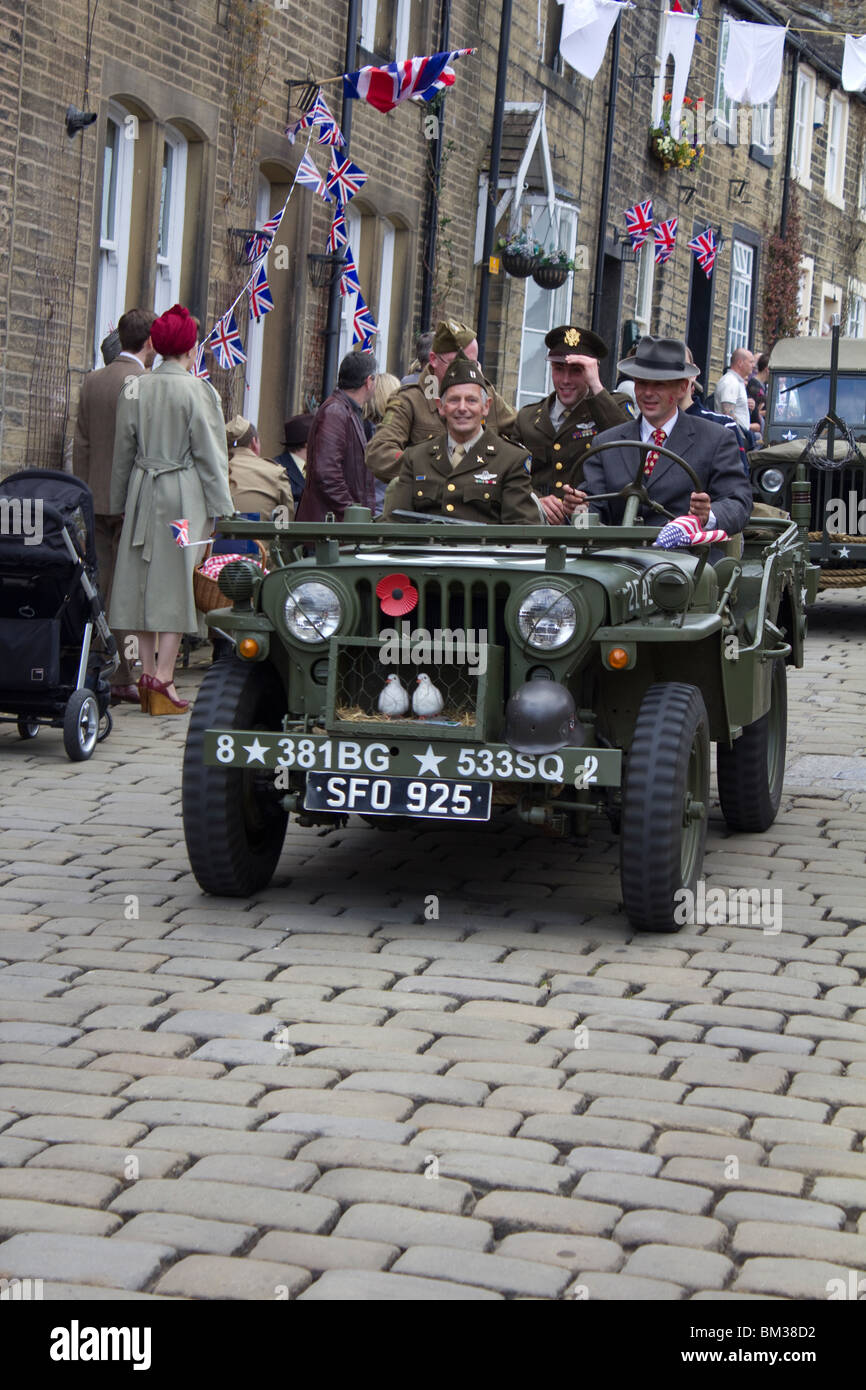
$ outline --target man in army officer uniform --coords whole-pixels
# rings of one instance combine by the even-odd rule
[[[601,385],[597,363],[607,356],[607,348],[601,339],[589,330],[570,325],[553,328],[545,337],[555,392],[536,404],[524,406],[518,414],[516,427],[508,433],[532,451],[532,486],[549,523],[567,525],[569,518],[562,501],[565,485],[576,486],[583,479],[582,456],[591,447],[598,432],[626,422],[630,417],[624,406]]]
[[[431,513],[473,522],[538,525],[541,519],[530,487],[531,461],[526,449],[507,442],[483,424],[489,405],[484,378],[479,364],[459,352],[442,377],[438,409],[445,432],[407,449],[401,456],[399,474],[386,491],[384,519],[391,519],[395,510]]]
[[[437,408],[443,376],[459,351],[468,359],[477,363],[478,347],[474,328],[448,318],[438,324],[434,335],[428,363],[421,372],[417,383],[402,387],[390,400],[383,419],[366,448],[365,463],[377,479],[387,482],[396,477],[400,469],[400,456],[407,447],[444,436],[445,426]],[[516,419],[515,412],[496,392],[492,385],[482,377],[482,382],[488,398],[486,424],[495,435],[510,435]]]

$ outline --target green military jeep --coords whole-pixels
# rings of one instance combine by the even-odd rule
[[[634,523],[641,489],[639,468],[621,526],[485,526],[440,520],[374,522],[365,508],[350,508],[342,523],[275,525],[229,520],[220,523],[223,534],[269,541],[273,566],[266,575],[245,560],[226,565],[218,583],[232,607],[209,613],[208,623],[233,638],[236,652],[206,673],[191,719],[183,769],[183,817],[191,868],[206,893],[243,897],[267,885],[277,867],[290,814],[307,826],[342,823],[352,812],[385,829],[394,818],[476,822],[507,811],[554,834],[586,833],[590,817],[602,811],[620,831],[623,908],[635,930],[676,931],[675,906],[701,875],[710,796],[710,740],[715,741],[719,792],[724,818],[737,831],[760,831],[772,824],[779,806],[786,760],[786,664],[802,665],[806,601],[814,596],[818,571],[807,562],[802,528],[809,497],[795,504],[796,519],[762,518],[746,530],[743,556],[708,564],[708,545],[674,551],[652,547],[658,530]]]

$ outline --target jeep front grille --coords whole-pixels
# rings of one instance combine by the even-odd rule
[[[503,612],[511,591],[508,582],[495,576],[468,575],[464,578],[443,578],[415,569],[408,569],[408,576],[418,592],[418,602],[415,608],[403,618],[392,617],[382,612],[375,590],[377,578],[358,577],[356,591],[362,612],[358,636],[376,637],[385,629],[399,629],[404,621],[414,630],[422,628],[430,632],[445,629],[466,631],[472,628],[477,636],[483,631],[487,632],[486,642],[504,647],[508,644]]]
[[[855,493],[858,504],[866,495],[866,468],[858,466],[846,468],[828,470],[812,467],[809,471],[811,486],[811,515],[809,531],[823,533],[825,516],[828,503],[837,498],[844,501],[847,515],[850,493]]]

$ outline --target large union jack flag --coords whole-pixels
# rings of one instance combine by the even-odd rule
[[[478,50],[471,48],[438,53],[425,57],[416,57],[400,62],[393,62],[381,67],[369,66],[343,76],[344,97],[363,99],[380,111],[387,112],[408,98],[426,101],[432,100],[440,90],[454,84],[455,74],[449,64],[456,58],[473,54]]]
[[[334,192],[340,204],[344,206],[361,188],[368,179],[368,175],[348,158],[339,163],[336,157],[336,153],[332,150],[331,166],[326,187]]]
[[[325,180],[321,177],[315,164],[309,154],[304,154],[298,166],[296,174],[296,181],[311,188],[328,203],[332,201],[331,196],[327,190]]]
[[[710,226],[688,243],[688,248],[695,253],[699,265],[705,272],[707,279],[711,276],[718,248],[712,226]]]
[[[341,275],[340,284],[340,292],[343,296],[360,291],[360,283],[351,247],[347,244],[345,259],[345,265]]]
[[[652,229],[653,219],[652,198],[631,207],[625,211],[625,218],[629,237],[634,250],[640,250],[643,245],[650,235]]]
[[[274,308],[274,304],[266,276],[264,265],[259,268],[258,273],[250,283],[248,289],[250,318],[259,321],[262,315]]]
[[[353,345],[360,343],[364,351],[372,345],[374,335],[379,331],[376,323],[359,289],[353,319]]]
[[[228,370],[246,361],[246,355],[243,350],[234,311],[219,320],[211,334],[212,350],[219,364],[223,369]]]
[[[657,224],[654,229],[655,245],[655,264],[661,264],[667,261],[674,252],[678,219],[673,218]]]
[[[327,247],[329,252],[334,253],[348,242],[344,213],[340,210],[334,216],[329,233]]]

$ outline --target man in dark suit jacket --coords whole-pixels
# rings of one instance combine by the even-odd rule
[[[608,450],[585,463],[583,490],[570,490],[566,498],[572,509],[593,510],[608,524],[621,524],[625,503],[621,500],[593,501],[593,494],[612,492],[635,479],[641,455],[628,447],[629,441],[653,442],[671,450],[688,462],[702,483],[697,491],[687,473],[665,455],[646,455],[641,479],[650,497],[676,516],[690,514],[697,516],[705,528],[720,528],[732,536],[742,531],[752,510],[752,489],[743,472],[735,439],[727,429],[699,416],[686,415],[678,407],[687,383],[699,370],[687,361],[685,344],[678,340],[644,337],[639,344],[635,356],[619,363],[619,371],[633,378],[640,418],[601,433],[595,443],[622,441],[622,448]],[[644,505],[638,509],[638,519],[645,524],[663,526],[666,518]]]
[[[319,407],[309,433],[305,487],[296,515],[298,522],[322,522],[328,512],[333,512],[337,520],[342,521],[346,506],[357,503],[375,510],[375,481],[365,462],[366,439],[362,421],[363,406],[372,396],[377,371],[375,357],[369,352],[353,352],[347,354],[340,363],[337,389]]]
[[[109,608],[118,546],[123,518],[111,512],[110,496],[117,404],[126,381],[149,370],[156,356],[150,337],[150,329],[155,317],[152,311],[136,308],[123,315],[116,326],[121,350],[105,367],[91,372],[85,377],[80,394],[73,446],[73,473],[88,484],[93,494],[95,518],[95,539],[100,590],[107,614]],[[124,633],[114,631],[121,662],[111,678],[113,703],[126,702],[140,704],[130,663],[124,652]]]

